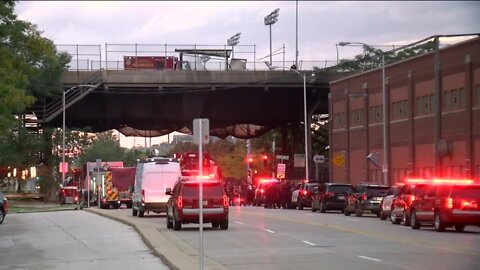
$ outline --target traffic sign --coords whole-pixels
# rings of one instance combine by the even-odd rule
[[[199,144],[201,143],[205,144],[209,143],[209,119],[202,118],[198,118],[193,120],[193,140],[195,144]]]
[[[276,159],[285,160],[289,160],[289,156],[287,155],[278,155],[277,154]]]
[[[316,163],[324,163],[325,161],[325,157],[324,155],[320,155],[316,154],[318,155],[314,155],[313,160]]]
[[[277,178],[281,179],[285,178],[286,166],[286,164],[277,164]]]
[[[339,154],[335,156],[332,161],[334,165],[339,166],[339,167],[344,165],[345,161],[344,155],[343,154]]]

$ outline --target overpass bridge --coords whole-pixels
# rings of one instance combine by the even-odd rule
[[[63,78],[63,84],[66,90],[65,95],[66,126],[71,129],[86,129],[92,132],[99,132],[115,129],[127,136],[157,137],[175,131],[186,133],[191,133],[193,118],[206,118],[210,120],[211,135],[223,138],[230,135],[240,138],[250,138],[259,136],[274,128],[293,123],[303,122],[303,77],[293,71],[245,71],[149,70],[102,70],[67,71]],[[307,106],[308,115],[328,113],[328,104],[329,82],[341,78],[342,74],[324,71],[299,71],[306,74]],[[27,111],[27,115],[32,115],[25,121],[37,124],[42,127],[62,127],[63,104],[62,96],[49,100],[39,101]]]

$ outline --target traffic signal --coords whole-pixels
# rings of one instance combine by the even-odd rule
[[[263,155],[263,163],[264,167],[268,166],[268,156],[267,155]]]
[[[249,157],[251,158],[248,158],[248,162],[249,168],[252,168],[253,166],[253,158]]]

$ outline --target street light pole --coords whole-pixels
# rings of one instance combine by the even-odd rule
[[[81,85],[76,85],[63,92],[62,97],[62,114],[63,112],[62,119],[62,162],[61,166],[62,178],[62,184],[64,184],[65,180],[65,152],[65,140],[66,120],[66,93],[67,93],[72,90],[79,87],[90,87],[94,88],[98,87],[95,85],[87,85],[79,84]]]
[[[308,137],[309,127],[308,123],[307,104],[306,80],[306,74],[303,74],[298,71],[294,69],[290,69],[295,72],[303,78],[303,97],[304,117],[304,131],[305,151],[305,180],[308,181],[309,179],[309,152]]]
[[[386,89],[385,64],[385,52],[382,51],[382,59],[381,63],[382,75],[382,86],[383,118],[383,164],[382,168],[383,176],[383,184],[388,185],[389,183],[389,142],[388,129],[387,125],[389,121],[387,112],[387,109],[389,106]],[[360,45],[371,48],[373,46],[360,42],[339,42],[337,46]],[[337,48],[337,60],[338,58],[338,46]],[[337,62],[338,65],[338,59]]]
[[[279,9],[278,7],[277,9],[276,9],[264,18],[264,24],[269,26],[270,36],[270,66],[272,66],[272,30],[272,25],[278,21]]]
[[[386,53],[382,52],[382,82],[383,104],[383,138],[384,162],[382,170],[384,175],[384,185],[388,185],[389,183],[389,172],[388,174],[389,168],[389,146],[387,130],[387,124],[389,119],[387,119],[387,105],[388,103],[385,83],[385,54]]]

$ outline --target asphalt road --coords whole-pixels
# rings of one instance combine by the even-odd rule
[[[31,269],[35,270],[68,269],[78,270],[91,269],[154,269],[158,270],[169,269],[157,256],[153,255],[134,229],[121,223],[88,212],[71,210],[65,211],[13,214],[8,214],[4,223],[0,225],[0,269]]]
[[[219,263],[229,269],[342,269],[430,269],[434,270],[449,269],[480,269],[480,228],[467,225],[465,233],[457,233],[453,229],[443,233],[434,232],[433,227],[424,227],[420,230],[413,230],[409,227],[391,224],[389,220],[382,221],[373,215],[361,217],[347,217],[338,212],[324,213],[312,213],[310,209],[300,210],[267,209],[252,206],[244,207],[235,206],[230,208],[230,228],[225,231],[212,229],[210,224],[205,224],[203,244],[205,258]],[[140,219],[145,223],[154,227],[177,245],[181,246],[192,256],[198,256],[199,232],[197,223],[183,226],[181,231],[166,230],[164,215],[152,214]],[[131,209],[109,210],[120,217],[131,218]]]

